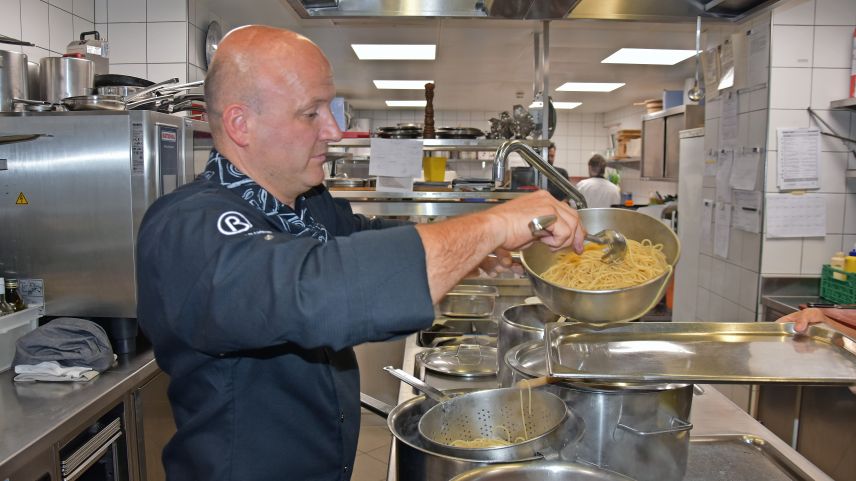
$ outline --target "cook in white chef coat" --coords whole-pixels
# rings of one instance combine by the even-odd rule
[[[589,177],[579,182],[576,186],[579,191],[584,195],[588,208],[607,207],[620,203],[620,188],[608,180],[604,177],[606,166],[606,160],[600,154],[594,154],[588,162]]]

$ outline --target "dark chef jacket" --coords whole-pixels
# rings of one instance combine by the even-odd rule
[[[332,236],[328,242],[290,235],[239,196],[214,181],[200,179],[156,201],[143,218],[138,240],[138,317],[141,328],[153,343],[157,363],[171,377],[169,396],[178,430],[162,453],[168,480],[242,481],[305,480],[349,480],[356,451],[360,418],[358,369],[352,346],[368,341],[382,340],[430,326],[434,316],[427,280],[424,250],[414,226],[398,226],[352,214],[348,202],[334,198],[320,186],[306,194],[311,214]]]

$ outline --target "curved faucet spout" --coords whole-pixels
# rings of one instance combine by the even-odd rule
[[[496,152],[494,163],[493,178],[495,185],[500,185],[504,182],[508,155],[516,151],[528,164],[543,174],[564,193],[567,197],[575,202],[578,209],[587,208],[587,203],[582,193],[572,185],[570,181],[562,175],[551,165],[538,155],[536,151],[520,140],[510,140],[503,143]]]

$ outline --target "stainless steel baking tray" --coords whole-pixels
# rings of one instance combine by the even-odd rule
[[[749,435],[716,435],[708,436],[691,437],[686,474],[683,481],[808,481],[814,479],[799,468],[772,445],[760,437]]]
[[[846,384],[856,383],[856,341],[824,325],[813,325],[803,334],[797,333],[792,323],[767,323],[668,322],[664,323],[631,323],[601,327],[580,324],[550,323],[546,329],[549,374],[558,378],[609,381],[642,382]]]

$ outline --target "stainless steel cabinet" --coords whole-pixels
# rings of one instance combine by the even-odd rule
[[[696,105],[686,105],[643,116],[642,127],[642,148],[641,177],[648,179],[677,180],[679,173],[679,131],[704,126],[704,108]]]
[[[143,481],[162,481],[166,479],[161,458],[163,449],[176,430],[167,394],[169,378],[165,373],[159,372],[153,378],[133,392],[133,397],[135,416],[137,453],[139,461],[139,479]]]

